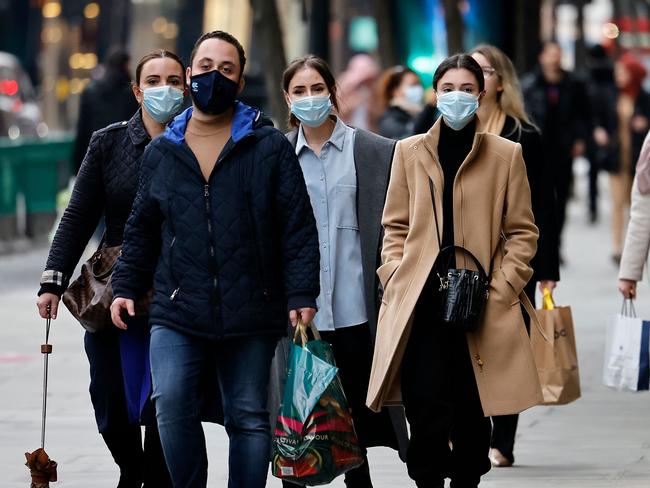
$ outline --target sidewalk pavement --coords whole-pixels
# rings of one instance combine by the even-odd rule
[[[613,391],[600,385],[606,322],[608,317],[620,310],[621,300],[616,290],[616,269],[611,262],[607,213],[606,208],[600,223],[595,226],[587,226],[584,205],[581,201],[574,204],[565,239],[566,264],[556,298],[558,305],[572,305],[579,351],[583,397],[572,405],[558,407],[537,407],[521,415],[516,448],[516,465],[511,469],[492,469],[480,486],[487,488],[650,488],[650,393],[626,393]],[[0,257],[0,432],[0,488],[22,488],[29,485],[23,452],[39,447],[42,369],[40,349],[44,334],[44,322],[36,315],[35,293],[46,251],[42,249]],[[52,327],[51,340],[55,348],[50,360],[50,387],[46,449],[59,464],[59,481],[52,487],[71,488],[111,488],[117,485],[117,471],[96,429],[88,393],[88,366],[83,350],[83,332],[64,308]],[[370,463],[375,488],[413,487],[405,467],[389,449],[370,449]],[[221,426],[205,425],[210,462],[209,487],[225,487],[227,483],[227,439]],[[646,282],[640,286],[637,310],[640,316],[650,318],[650,290]],[[268,487],[281,487],[279,481],[269,476]],[[342,488],[345,484],[339,479],[330,486]]]

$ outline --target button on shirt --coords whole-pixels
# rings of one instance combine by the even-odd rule
[[[361,249],[356,205],[357,179],[354,158],[354,129],[337,119],[335,128],[329,140],[324,143],[319,157],[308,145],[301,126],[298,132],[296,151],[304,176],[318,229],[321,261],[320,275],[321,293],[317,300],[318,312],[314,320],[318,329],[325,331],[367,323],[367,313],[365,304]]]

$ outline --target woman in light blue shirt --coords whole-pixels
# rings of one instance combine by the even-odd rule
[[[372,359],[372,346],[380,300],[376,270],[379,264],[381,237],[381,219],[395,141],[347,126],[336,114],[338,110],[335,79],[325,61],[312,55],[294,60],[284,72],[283,81],[284,94],[291,112],[289,122],[291,131],[287,136],[294,146],[302,168],[318,228],[321,262],[320,274],[321,293],[317,301],[318,311],[314,321],[324,340],[332,344],[341,379],[351,410],[360,444],[364,449],[373,446],[406,447],[407,440],[404,417],[400,411],[373,413],[364,405]],[[348,488],[372,488],[368,462],[346,474],[345,481]]]

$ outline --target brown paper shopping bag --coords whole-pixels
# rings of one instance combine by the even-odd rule
[[[579,372],[575,336],[571,311],[570,307],[556,307],[549,290],[544,290],[543,305],[542,310],[535,310],[542,329],[549,340],[547,341],[536,327],[531,327],[531,341],[540,382],[543,392],[545,405],[563,405],[577,400],[581,395]]]

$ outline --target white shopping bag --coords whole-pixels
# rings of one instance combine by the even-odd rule
[[[613,317],[608,325],[603,373],[603,381],[606,386],[633,391],[648,390],[650,381],[650,322],[637,318],[632,303],[628,308],[625,304],[622,313]]]

